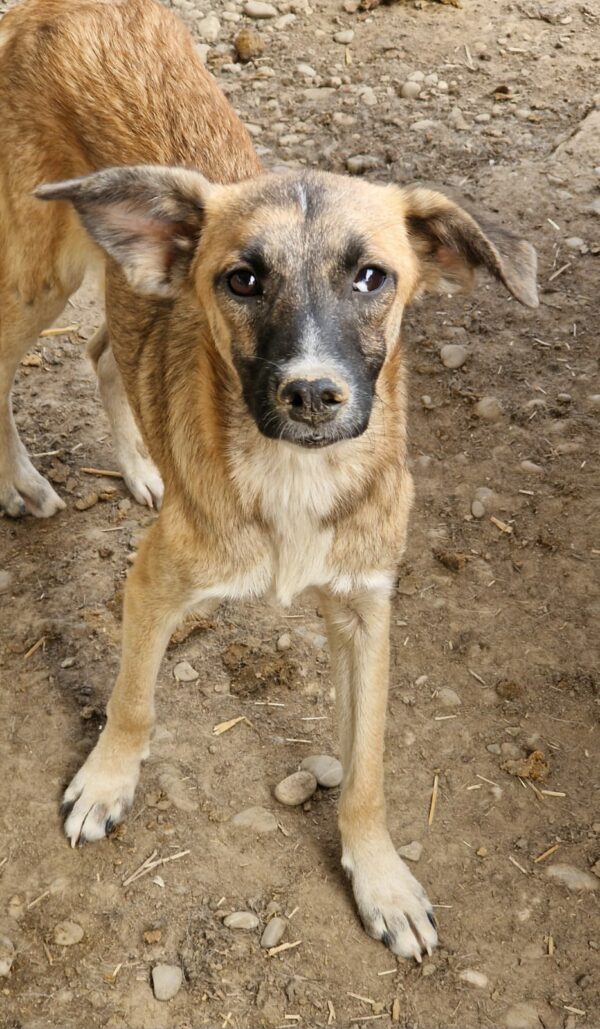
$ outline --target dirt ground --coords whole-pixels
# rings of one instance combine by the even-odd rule
[[[119,481],[86,475],[83,467],[113,468],[110,439],[83,344],[102,316],[90,291],[79,293],[57,324],[77,328],[40,341],[20,372],[15,392],[16,419],[35,462],[67,501],[67,510],[48,522],[0,520],[1,679],[0,930],[18,950],[9,976],[0,980],[1,1027],[383,1026],[428,1027],[476,1026],[591,1027],[600,1025],[600,864],[600,801],[598,789],[598,409],[598,283],[600,244],[600,102],[599,89],[600,11],[597,1],[463,0],[462,8],[419,0],[356,13],[332,0],[282,0],[276,18],[254,22],[266,42],[261,59],[235,68],[230,41],[246,19],[237,0],[214,0],[221,33],[207,51],[208,63],[245,119],[267,163],[303,163],[342,172],[349,157],[365,155],[369,176],[381,180],[438,182],[523,232],[540,251],[541,306],[527,312],[486,280],[468,297],[430,299],[407,316],[405,352],[410,374],[410,438],[418,496],[394,605],[391,688],[386,761],[390,827],[397,845],[420,841],[422,856],[412,868],[427,888],[440,922],[440,949],[420,967],[396,960],[362,931],[339,866],[335,791],[319,790],[305,810],[280,807],[272,788],[309,753],[336,753],[333,702],[322,622],[310,601],[288,612],[228,606],[168,652],[158,683],[158,728],[130,818],[107,842],[71,851],[61,833],[57,807],[61,790],[94,743],[117,666],[120,600],[129,560],[152,513],[131,503]],[[257,804],[275,812],[280,828],[264,835],[249,834],[230,822],[234,813]],[[168,1004],[154,998],[150,970],[161,961],[183,968],[183,986]],[[259,947],[260,931],[273,912],[290,916],[285,940],[298,945],[272,957]],[[502,766],[540,750],[550,767],[545,779],[531,785]],[[201,0],[176,3],[200,43],[209,7]],[[248,932],[225,929],[222,916],[242,908],[258,914],[261,928]],[[572,890],[546,873],[560,864],[586,872],[588,890]],[[446,343],[465,344],[469,358],[458,371],[443,367],[439,349]],[[150,854],[165,857],[186,853],[125,887],[124,881]],[[69,947],[56,943],[55,927],[66,919],[82,927],[82,940]],[[476,416],[481,397],[496,397],[503,408],[494,422]],[[419,97],[406,99],[399,92],[412,72],[424,72]],[[194,682],[176,682],[173,668],[184,659],[200,674]],[[94,490],[107,498],[82,511],[74,503]],[[240,715],[247,719],[216,738],[212,727]],[[435,775],[440,789],[433,822],[427,823]],[[343,46],[332,35],[350,28],[355,38]],[[290,649],[277,651],[280,635],[290,634]],[[476,985],[461,977],[466,970],[481,973]]]

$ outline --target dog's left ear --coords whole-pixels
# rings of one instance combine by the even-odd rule
[[[416,187],[400,189],[410,242],[417,254],[421,265],[421,276],[417,293],[433,288],[441,282],[467,287],[472,283],[474,269],[484,267],[496,278],[502,281],[511,294],[521,303],[529,307],[538,307],[536,279],[537,258],[533,246],[502,228],[477,220],[458,205],[440,193],[425,188]]]

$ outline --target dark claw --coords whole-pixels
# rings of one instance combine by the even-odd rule
[[[108,837],[111,834],[115,828],[117,824],[110,816],[105,823],[105,832]]]
[[[59,812],[62,819],[64,821],[68,818],[76,802],[77,797],[72,801],[63,801],[60,806]]]
[[[427,911],[427,916],[429,921],[432,926],[436,931],[436,933],[438,929],[438,925],[437,920],[433,912]]]
[[[393,936],[387,928],[383,933],[381,937],[381,941],[386,947],[391,948],[393,941]]]

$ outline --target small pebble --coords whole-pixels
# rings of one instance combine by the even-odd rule
[[[191,682],[196,680],[199,678],[199,674],[188,661],[182,661],[175,665],[173,672],[175,679],[179,682]]]
[[[501,755],[501,749],[500,744],[493,743],[486,746],[486,750],[490,753],[494,755]]]
[[[485,516],[486,510],[484,505],[481,501],[476,499],[472,502],[471,507],[471,513],[474,518],[479,519],[483,518]]]
[[[343,776],[343,771],[341,763],[334,757],[327,755],[312,755],[305,758],[301,763],[301,769],[312,773],[320,786],[328,788],[334,788],[341,784]]]
[[[334,33],[334,41],[341,44],[348,45],[353,42],[354,36],[354,30],[345,30]]]
[[[278,638],[276,646],[278,651],[283,652],[289,650],[292,644],[291,638],[289,634],[285,633]]]
[[[83,497],[75,501],[74,507],[79,511],[85,511],[96,505],[99,501],[99,495],[95,492],[90,492]]]
[[[307,78],[315,78],[317,74],[316,70],[309,65],[305,63],[301,63],[297,65],[297,70],[299,74]]]
[[[421,857],[423,849],[423,844],[418,841],[414,841],[398,848],[398,852],[401,857],[412,862],[418,862]]]
[[[484,397],[476,404],[474,409],[477,416],[483,420],[492,422],[500,419],[504,413],[503,408],[499,400],[494,397]]]
[[[220,23],[218,17],[214,14],[209,14],[207,17],[203,18],[195,23],[195,29],[200,39],[207,43],[214,43],[218,39],[221,29]]]
[[[288,923],[287,919],[277,916],[270,920],[264,930],[260,940],[260,946],[265,949],[269,949],[278,945],[284,936]]]
[[[459,344],[445,344],[440,351],[440,359],[444,367],[452,370],[457,369],[463,366],[469,357],[469,352],[466,347]]]
[[[281,803],[287,806],[299,806],[306,802],[313,794],[317,787],[317,781],[314,775],[308,771],[298,771],[285,778],[276,786],[274,791],[276,799]]]
[[[562,863],[557,863],[546,868],[545,872],[546,876],[562,884],[572,891],[594,891],[600,889],[600,882],[588,872],[577,868],[571,865]]]
[[[259,19],[268,19],[277,16],[278,12],[273,5],[262,0],[248,0],[244,5],[244,13],[252,18]]]
[[[407,81],[400,87],[400,96],[406,99],[416,99],[419,95],[421,91],[421,84],[415,81]]]
[[[502,1017],[501,1024],[507,1029],[539,1029],[543,1024],[540,1019],[536,1008],[533,1003],[525,1002],[521,1002],[512,1006],[506,1011]]]
[[[258,927],[259,923],[259,919],[254,913],[247,911],[237,911],[229,915],[223,920],[223,924],[228,928],[236,930],[252,930]]]
[[[463,113],[460,108],[456,107],[449,112],[448,120],[452,127],[459,131],[465,131],[469,129],[469,125],[465,118]]]
[[[158,964],[152,970],[152,982],[154,994],[157,1000],[162,1001],[168,1001],[175,997],[181,987],[183,980],[183,975],[181,967],[172,965],[162,964]]]
[[[573,250],[578,250],[585,245],[585,241],[581,238],[576,236],[565,239],[565,245],[568,249]]]
[[[464,969],[459,975],[459,979],[479,989],[485,989],[488,985],[489,980],[485,974],[472,969]]]
[[[425,78],[425,74],[420,70],[416,70],[408,75],[407,80],[410,81],[423,82]]]
[[[10,973],[12,965],[16,955],[16,948],[10,939],[6,936],[0,935],[0,977],[8,977]]]
[[[231,823],[237,827],[250,830],[260,834],[271,832],[277,829],[277,821],[273,813],[260,806],[250,807],[239,812],[231,818]]]
[[[519,466],[521,470],[529,474],[534,474],[539,475],[544,473],[543,467],[530,460],[522,460]]]
[[[56,925],[54,929],[54,942],[60,946],[71,946],[80,942],[84,935],[83,929],[79,924],[69,921],[64,921]]]
[[[445,707],[455,707],[460,706],[462,702],[460,697],[453,689],[446,687],[442,687],[437,693],[437,701]]]

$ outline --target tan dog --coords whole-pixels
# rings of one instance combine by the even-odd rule
[[[466,281],[481,264],[525,304],[536,305],[534,250],[502,230],[485,228],[440,194],[422,189],[403,189],[315,172],[264,177],[245,130],[201,64],[183,27],[153,0],[32,0],[3,19],[0,29],[0,238],[0,366],[6,391],[23,350],[57,314],[89,264],[106,252],[106,326],[95,342],[95,357],[118,396],[117,428],[126,449],[145,446],[165,482],[164,504],[129,573],[125,599],[122,665],[99,742],[64,794],[65,830],[72,844],[101,838],[123,817],[132,800],[154,719],[153,694],[157,672],[171,633],[186,612],[221,600],[272,595],[285,605],[306,587],[317,587],[326,618],[337,697],[344,780],[339,811],[343,858],[365,929],[400,955],[418,958],[436,944],[435,920],[425,892],[396,854],[386,826],[383,781],[383,746],[387,691],[390,594],[404,542],[413,486],[406,466],[404,389],[400,329],[404,307],[442,278]],[[10,514],[25,505],[42,515],[63,505],[31,467],[5,410],[0,468],[0,496]],[[137,444],[120,378],[144,441]]]

